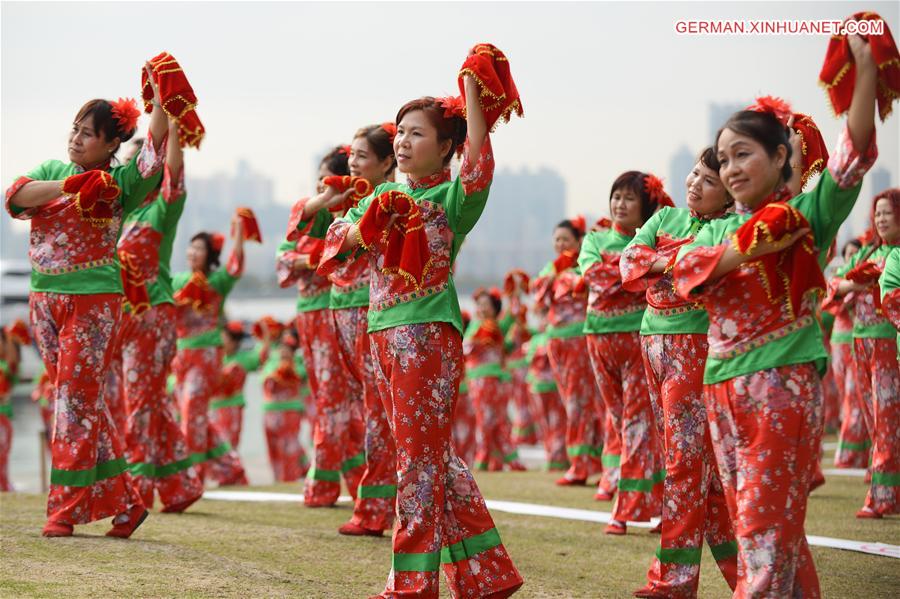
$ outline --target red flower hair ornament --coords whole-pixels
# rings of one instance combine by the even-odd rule
[[[584,216],[579,214],[574,217],[569,219],[574,228],[583,236],[586,231],[586,221]]]
[[[674,207],[674,204],[671,198],[665,191],[663,185],[662,180],[652,174],[646,174],[644,182],[644,188],[651,200],[659,207],[665,206]]]
[[[212,249],[217,252],[221,252],[224,246],[225,238],[223,234],[216,232],[210,233],[210,238]]]
[[[139,117],[141,113],[134,98],[120,98],[116,101],[109,102],[112,108],[112,116],[117,122],[117,127],[120,133],[125,134],[132,132],[136,129]]]
[[[388,135],[392,143],[396,135],[397,131],[397,127],[395,123],[391,122],[385,122],[380,125],[381,129],[385,131]]]
[[[746,110],[750,111],[770,113],[786,127],[790,119],[793,115],[793,111],[789,103],[781,98],[770,96],[763,96],[756,98],[756,103],[747,107]]]
[[[437,98],[437,103],[444,111],[443,118],[448,118],[459,117],[465,119],[465,102],[462,96],[446,96],[448,97]]]

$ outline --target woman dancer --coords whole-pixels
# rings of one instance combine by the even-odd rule
[[[272,358],[268,360],[263,370],[264,426],[269,456],[275,480],[279,482],[291,482],[301,479],[308,467],[308,460],[299,439],[300,429],[305,408],[301,395],[302,379],[296,368],[295,361],[295,353],[298,347],[298,340],[293,331],[288,330],[283,333],[279,344],[273,350]]]
[[[839,391],[841,411],[841,423],[837,448],[834,459],[835,468],[867,468],[870,461],[871,443],[866,425],[862,400],[857,387],[853,359],[853,318],[847,306],[842,301],[829,307],[835,319],[831,337],[831,369]],[[848,264],[855,253],[863,246],[857,238],[846,243],[842,253],[844,264]]]
[[[178,140],[178,123],[170,118],[168,138],[174,141],[167,146],[165,171],[159,195],[127,216],[118,245],[118,255],[123,265],[126,307],[118,342],[121,346],[122,388],[127,425],[123,431],[130,468],[146,508],[153,506],[155,490],[163,504],[162,512],[182,512],[203,494],[202,482],[194,468],[184,435],[174,418],[175,408],[167,402],[166,382],[176,350],[176,310],[172,293],[170,262],[178,222],[183,211],[186,195],[184,184],[183,152]]]
[[[506,551],[472,475],[454,451],[451,439],[452,420],[463,369],[460,312],[450,269],[466,234],[473,228],[485,205],[494,167],[486,122],[479,103],[479,88],[470,75],[465,77],[468,128],[457,106],[428,97],[407,102],[398,113],[394,147],[401,171],[407,174],[407,183],[386,183],[329,228],[321,268],[325,272],[338,265],[340,255],[368,250],[373,262],[368,322],[376,375],[397,447],[398,511],[393,543],[392,569],[383,596],[412,595],[434,597],[438,595],[438,568],[442,563],[453,596],[507,597],[522,585],[522,580]],[[465,155],[458,179],[450,180],[448,164],[455,150],[465,142]],[[386,226],[399,225],[403,237],[392,236],[388,245],[379,241]],[[388,216],[393,209],[404,216]],[[400,246],[410,244],[405,253]]]
[[[109,536],[129,537],[149,513],[134,488],[117,431],[102,400],[103,383],[120,317],[123,291],[115,247],[123,216],[136,208],[159,182],[167,124],[155,87],[149,134],[140,152],[126,164],[112,166],[118,148],[135,134],[139,112],[133,100],[111,103],[103,99],[90,100],[77,112],[69,138],[69,162],[49,160],[17,180],[6,192],[6,209],[15,218],[31,221],[31,319],[36,343],[56,393],[56,416],[52,438],[52,461],[45,536],[71,536],[75,525],[115,516]]]
[[[218,429],[224,433],[232,447],[236,449],[239,445],[242,429],[243,408],[246,404],[243,392],[247,374],[258,370],[268,361],[271,337],[279,338],[283,330],[281,324],[265,316],[258,324],[261,339],[253,348],[241,349],[239,344],[246,335],[242,322],[232,321],[227,323],[222,332],[223,354],[223,366],[219,384],[217,398],[210,403],[210,419]]]
[[[585,237],[578,260],[589,292],[585,332],[594,375],[609,418],[621,441],[621,455],[617,495],[611,519],[605,530],[607,534],[624,535],[627,521],[646,521],[659,514],[662,479],[665,475],[649,397],[641,353],[639,329],[646,305],[645,291],[632,292],[623,288],[619,266],[621,253],[634,236],[636,229],[644,224],[659,207],[673,204],[655,176],[635,171],[629,171],[619,176],[611,187],[609,205],[612,222],[611,229],[591,232]]]
[[[853,294],[849,303],[854,313],[853,340],[854,368],[865,420],[873,442],[870,487],[864,505],[857,513],[858,518],[877,518],[900,512],[900,368],[897,357],[897,332],[880,304],[881,292],[878,281],[888,257],[900,244],[900,189],[888,189],[873,198],[873,222],[876,235],[872,245],[858,251],[846,266],[840,269],[830,286],[837,297]]]
[[[365,428],[365,470],[359,484],[353,516],[349,522],[338,529],[341,534],[356,536],[365,535],[380,536],[393,525],[396,490],[396,449],[375,380],[369,336],[367,332],[371,271],[368,257],[360,257],[341,266],[329,275],[332,285],[329,307],[332,311],[342,358],[341,362],[351,387],[352,397],[358,399],[350,409],[363,408]],[[363,179],[371,189],[393,178],[396,163],[392,143],[397,130],[394,122],[360,128],[355,134],[350,147],[348,164],[351,176]],[[310,201],[304,212],[317,210],[318,226],[309,227],[310,236],[323,239],[333,216],[323,206],[339,192],[335,186],[328,186],[324,193]],[[351,201],[341,206],[340,217],[351,207]]]
[[[332,282],[315,272],[322,251],[324,230],[330,217],[322,208],[325,201],[335,198],[345,202],[351,190],[338,195],[334,188],[324,185],[325,178],[350,175],[348,163],[351,147],[337,146],[322,159],[319,169],[318,196],[299,200],[293,208],[286,239],[279,248],[276,265],[280,285],[284,287],[296,283],[299,293],[296,326],[299,336],[300,348],[307,370],[314,403],[313,438],[315,449],[312,469],[307,473],[304,491],[304,504],[308,507],[333,506],[339,498],[342,474],[351,497],[357,498],[358,487],[365,470],[364,435],[360,399],[362,390],[350,374],[349,365],[343,357],[338,328],[330,306],[332,301]],[[356,268],[343,280],[342,292],[335,303],[359,313],[359,291],[365,287],[367,277]]]
[[[549,340],[548,353],[561,396],[566,408],[566,444],[570,466],[565,475],[556,481],[558,485],[586,485],[588,476],[601,468],[600,456],[602,451],[614,451],[618,444],[608,439],[605,448],[602,435],[605,413],[592,375],[588,349],[584,336],[584,327],[588,296],[576,262],[585,232],[584,218],[561,221],[553,231],[554,252],[558,255],[555,261],[547,265],[531,283],[536,305],[547,311],[546,335]],[[604,470],[602,484],[615,485],[615,469]],[[610,463],[613,455],[604,453]]]
[[[470,324],[463,338],[463,348],[469,395],[476,415],[477,445],[474,467],[479,470],[500,471],[506,463],[513,470],[524,470],[511,441],[511,429],[508,411],[509,393],[511,378],[504,368],[504,336],[497,320],[502,308],[502,301],[499,290],[478,289],[473,296],[476,307],[476,317]]]
[[[211,422],[209,416],[209,403],[215,393],[222,366],[222,338],[224,302],[242,274],[244,233],[240,219],[236,214],[232,222],[233,247],[225,268],[218,268],[225,237],[218,233],[199,232],[193,236],[187,251],[188,272],[177,273],[173,278],[173,288],[177,311],[177,351],[173,366],[176,382],[175,396],[181,412],[181,423],[193,460],[196,464],[202,481],[211,476],[221,485],[246,485],[247,481],[243,467],[237,453],[226,439],[226,435]]]
[[[713,445],[738,544],[738,579],[735,596],[820,596],[818,580],[804,533],[806,505],[822,431],[822,387],[817,367],[825,365],[826,356],[820,326],[815,318],[818,289],[825,285],[820,269],[839,227],[854,206],[863,175],[875,160],[874,123],[876,68],[867,44],[856,35],[850,38],[856,69],[856,83],[846,129],[815,188],[794,198],[786,185],[798,164],[792,161],[788,132],[789,107],[772,106],[764,112],[749,110],[735,113],[717,134],[716,147],[722,182],[735,200],[737,214],[708,223],[691,244],[680,249],[674,270],[675,289],[682,298],[703,302],[710,320],[708,356],[704,376]],[[775,227],[771,240],[756,235],[763,226]],[[789,269],[787,283],[770,274],[784,267]]]
[[[714,461],[702,385],[707,349],[708,318],[700,305],[683,300],[674,293],[670,267],[680,246],[691,241],[710,220],[723,217],[733,202],[718,176],[719,165],[713,148],[706,148],[686,179],[688,209],[663,206],[640,229],[623,252],[619,263],[624,288],[629,291],[646,290],[647,306],[641,324],[642,355],[659,438],[664,448],[665,464],[660,546],[647,574],[648,584],[634,594],[639,597],[695,597],[698,589],[702,545],[705,538],[730,587],[735,587],[737,549],[721,485]]]

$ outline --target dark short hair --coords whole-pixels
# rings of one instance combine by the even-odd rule
[[[129,131],[122,131],[119,126],[119,122],[114,116],[112,110],[112,106],[107,100],[101,99],[93,99],[84,104],[76,115],[74,123],[79,123],[90,117],[95,129],[102,138],[107,141],[111,141],[117,139],[122,143],[126,142],[132,138],[136,132],[136,128]]]
[[[632,191],[640,199],[641,205],[641,214],[642,222],[646,222],[651,217],[658,207],[657,202],[653,201],[650,196],[645,187],[645,180],[647,175],[642,172],[633,170],[627,171],[618,176],[611,186],[609,198],[611,200],[615,192],[623,189]]]
[[[391,157],[391,166],[385,174],[386,177],[396,168],[397,162],[394,153],[392,140],[390,134],[386,131],[382,125],[371,125],[359,129],[355,134],[353,139],[364,138],[378,159],[381,160]]]
[[[205,232],[200,232],[191,237],[191,242],[199,240],[203,241],[207,249],[206,264],[206,269],[208,273],[220,265],[220,251],[214,250],[212,243],[212,234]]]
[[[762,145],[768,155],[772,158],[781,144],[786,147],[786,159],[781,171],[782,180],[786,182],[790,180],[792,176],[791,158],[792,154],[788,129],[772,113],[749,110],[743,110],[734,113],[717,133],[715,145],[717,153],[720,136],[725,129],[729,129],[741,135],[749,137]]]
[[[556,229],[563,228],[569,230],[572,234],[576,240],[581,240],[583,233],[577,228],[575,226],[570,219],[566,219],[560,222],[553,228]]]
[[[476,300],[485,295],[490,301],[495,313],[495,317],[499,316],[502,309],[502,299],[500,298],[494,297],[491,293],[486,290],[482,290],[477,294],[475,298]]]
[[[350,158],[345,146],[340,145],[335,147],[324,156],[319,165],[325,165],[328,170],[335,175],[340,176],[346,176],[350,174],[348,162]]]

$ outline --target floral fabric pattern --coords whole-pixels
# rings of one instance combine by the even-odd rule
[[[122,330],[122,360],[124,400],[127,416],[127,424],[123,432],[126,444],[128,461],[134,474],[136,486],[148,510],[153,504],[155,490],[165,506],[182,504],[203,494],[202,480],[192,465],[185,437],[175,418],[176,408],[172,399],[166,392],[166,382],[176,350],[175,323],[176,317],[174,305],[166,303],[151,307],[139,316],[124,315]],[[188,465],[175,468],[179,462]]]
[[[469,470],[456,454],[451,441],[452,418],[462,373],[462,349],[459,333],[447,322],[399,326],[372,333],[371,338],[376,375],[397,445],[397,518],[393,539],[393,566],[382,597],[410,596],[437,597],[439,586],[437,568],[442,564],[452,596],[485,596],[521,585],[522,579],[501,542],[481,494]],[[475,553],[464,548],[463,541],[476,536],[489,540],[488,548]]]
[[[822,434],[822,393],[819,375],[811,362],[764,370],[703,386],[710,417],[710,432],[723,488],[738,544],[738,578],[735,597],[821,597],[818,580],[804,529],[808,493],[813,477]]]

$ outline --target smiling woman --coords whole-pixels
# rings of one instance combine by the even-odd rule
[[[393,565],[383,596],[410,595],[437,596],[438,570],[442,565],[454,595],[474,595],[501,598],[513,594],[523,582],[507,552],[467,465],[457,455],[451,441],[453,416],[463,370],[461,315],[451,269],[465,237],[471,231],[486,206],[494,165],[487,124],[480,100],[479,83],[460,72],[467,119],[463,118],[463,99],[420,98],[404,104],[397,113],[394,147],[400,170],[408,176],[405,184],[386,182],[328,228],[319,273],[329,274],[347,260],[367,256],[372,268],[368,317],[368,328],[377,382],[397,447],[397,524],[393,540]],[[459,178],[451,181],[449,164],[455,151],[463,155]],[[500,52],[491,46],[479,45],[472,49],[467,65],[478,48],[495,57]],[[512,85],[507,101],[519,101]]]
[[[56,390],[57,415],[52,436],[52,467],[45,536],[71,536],[74,526],[115,515],[109,536],[129,537],[148,514],[128,472],[119,436],[100,396],[121,314],[123,286],[115,247],[123,220],[159,182],[163,155],[161,148],[167,134],[167,120],[156,96],[148,136],[140,152],[128,164],[112,166],[119,145],[134,136],[139,112],[133,100],[91,100],[77,112],[69,138],[69,163],[50,159],[16,180],[6,193],[6,208],[14,218],[31,220],[31,316],[36,342],[49,376]]]
[[[800,157],[793,155],[791,136],[792,113],[786,103],[769,98],[731,117],[717,135],[716,146],[721,181],[735,200],[736,214],[711,221],[679,253],[674,268],[674,287],[682,298],[703,304],[709,315],[709,349],[704,378],[711,436],[738,547],[738,577],[735,596],[820,596],[818,578],[804,535],[807,497],[812,485],[822,432],[822,386],[820,378],[827,358],[817,317],[818,303],[824,282],[821,272],[831,245],[860,192],[862,178],[876,158],[874,123],[877,69],[868,43],[857,36],[849,37],[855,64],[855,87],[847,125],[814,190],[796,195],[788,186]]]

